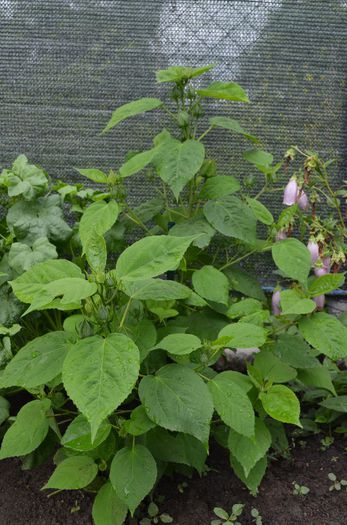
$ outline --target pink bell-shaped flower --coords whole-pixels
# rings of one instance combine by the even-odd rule
[[[320,259],[315,262],[319,262],[319,264],[315,266],[314,271],[315,275],[319,277],[328,274],[330,271],[331,258],[328,256],[326,256],[321,259]]]
[[[309,201],[306,193],[302,190],[299,195],[297,201],[298,204],[300,209],[304,211],[307,211],[309,208]]]
[[[312,264],[315,264],[319,257],[319,247],[318,243],[314,240],[309,240],[307,247],[311,255],[311,258]]]
[[[292,177],[286,186],[284,191],[283,200],[283,204],[290,206],[296,203],[297,202],[298,192],[298,187],[296,179]]]
[[[275,240],[278,241],[285,240],[287,238],[287,234],[286,231],[282,230],[281,230],[276,233]]]
[[[318,310],[322,310],[324,309],[325,301],[325,295],[323,294],[318,296],[317,296],[313,298],[313,299],[316,304],[316,309]]]
[[[272,311],[273,315],[279,315],[281,314],[280,301],[281,299],[279,290],[276,291],[275,290],[272,296]]]

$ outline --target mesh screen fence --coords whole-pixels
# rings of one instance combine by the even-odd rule
[[[105,169],[119,165],[129,149],[139,150],[149,147],[153,136],[167,121],[156,111],[123,123],[108,135],[99,135],[113,109],[126,102],[144,96],[164,96],[168,88],[154,83],[155,70],[172,65],[203,65],[214,61],[219,65],[204,77],[203,83],[215,79],[234,80],[247,89],[252,103],[248,105],[219,102],[209,102],[208,114],[225,114],[239,119],[245,128],[262,139],[264,147],[278,158],[292,144],[316,150],[326,157],[338,157],[335,178],[341,178],[346,160],[346,123],[347,1],[337,0],[30,0],[0,0],[0,72],[1,92],[0,131],[1,135],[0,166],[8,166],[19,153],[25,153],[31,160],[44,166],[52,177],[72,182],[81,180],[73,167],[96,167]],[[217,131],[207,137],[208,152],[219,158],[219,172],[240,177],[250,173],[251,169],[242,159],[242,152],[248,146],[243,139],[221,131]],[[155,193],[153,185],[141,176],[131,179],[132,201],[137,203]],[[272,197],[271,207],[276,211],[280,205],[280,197]]]

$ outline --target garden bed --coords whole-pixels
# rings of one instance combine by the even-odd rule
[[[155,494],[165,496],[165,500],[160,505],[160,511],[169,513],[174,519],[173,523],[179,525],[209,525],[213,515],[213,508],[218,506],[230,511],[233,504],[238,503],[247,504],[243,514],[239,519],[242,525],[249,525],[253,523],[250,514],[251,507],[256,507],[262,516],[264,525],[342,525],[346,524],[347,492],[343,487],[341,491],[328,491],[332,483],[328,478],[328,473],[334,473],[339,480],[347,477],[347,439],[338,439],[326,450],[321,449],[320,438],[310,438],[304,443],[296,445],[292,450],[292,458],[288,460],[282,459],[273,461],[260,487],[259,496],[254,498],[234,475],[230,469],[226,452],[218,447],[213,448],[208,464],[211,469],[208,476],[200,478],[196,476],[191,480],[177,477],[163,479]],[[92,498],[81,491],[65,491],[51,497],[39,490],[46,481],[52,469],[51,465],[47,464],[34,470],[22,472],[18,460],[7,460],[0,463],[0,505],[1,525],[90,525]],[[305,496],[293,495],[293,481],[310,488],[310,493]],[[189,484],[185,487],[181,485],[185,480]]]

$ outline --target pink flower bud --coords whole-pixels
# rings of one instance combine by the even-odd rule
[[[319,247],[317,242],[309,240],[308,244],[307,245],[308,250],[310,251],[312,264],[315,264],[319,257]]]
[[[280,291],[278,290],[274,292],[272,296],[272,311],[273,315],[279,315],[281,314],[280,301]]]
[[[295,178],[291,178],[285,188],[283,198],[283,204],[290,206],[296,203],[297,202],[298,190],[298,186]]]
[[[324,267],[320,266],[322,267],[315,267],[314,270],[314,274],[318,277],[325,275],[329,273],[329,270]]]
[[[309,209],[309,201],[307,195],[304,191],[301,191],[300,197],[299,195],[297,201],[299,206],[301,210],[306,211]]]
[[[287,234],[286,231],[282,230],[276,233],[275,240],[278,241],[284,240],[287,238]]]
[[[314,272],[317,277],[322,276],[328,274],[330,271],[331,258],[327,256],[321,259],[317,260],[319,263],[319,265],[314,268]]]
[[[331,261],[331,258],[328,256],[324,257],[323,257],[322,261],[323,265],[323,267],[327,269],[329,273],[330,269]]]
[[[324,309],[325,301],[325,295],[323,294],[318,296],[313,298],[313,299],[317,306],[316,307],[317,310],[322,310]]]

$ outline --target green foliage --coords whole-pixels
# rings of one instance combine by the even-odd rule
[[[73,346],[65,359],[62,372],[64,385],[71,398],[76,405],[87,418],[91,425],[92,442],[94,440],[97,432],[103,420],[124,401],[131,392],[137,379],[139,370],[139,350],[133,341],[123,334],[112,334],[105,338],[98,335],[82,339]]]
[[[58,465],[46,484],[44,485],[43,489],[65,489],[69,490],[74,489],[80,489],[85,487],[91,483],[96,476],[99,469],[93,459],[88,456],[73,456],[64,460]]]
[[[157,469],[155,460],[147,448],[142,445],[133,445],[135,446],[123,448],[117,452],[112,461],[110,472],[110,479],[118,497],[128,507],[131,514],[132,515],[139,504],[142,500],[150,491],[153,487],[157,476]]]
[[[278,268],[282,271],[284,275],[300,282],[305,283],[311,268],[311,258],[308,249],[301,242],[294,238],[283,240],[274,244],[272,250],[272,254],[274,261]]]
[[[246,176],[239,182],[228,170],[221,175],[218,159],[211,158],[204,138],[210,133],[236,133],[255,143],[260,141],[238,121],[226,116],[206,116],[210,127],[203,129],[205,98],[248,103],[246,92],[235,83],[215,81],[206,87],[202,77],[197,90],[194,79],[212,69],[213,65],[198,67],[173,66],[158,72],[156,81],[173,83],[167,104],[156,98],[143,98],[116,108],[105,130],[109,130],[127,119],[157,109],[170,119],[168,127],[152,138],[152,148],[127,153],[122,163],[104,171],[90,167],[76,170],[99,188],[51,180],[40,166],[31,165],[22,154],[0,177],[4,215],[0,225],[0,434],[2,438],[0,458],[20,456],[26,468],[40,464],[59,442],[60,447],[54,457],[56,468],[44,489],[85,489],[96,493],[92,514],[95,525],[121,525],[135,512],[163,474],[186,470],[205,474],[211,434],[229,450],[231,469],[252,493],[256,493],[266,471],[269,453],[284,454],[288,446],[285,423],[298,426],[297,432],[315,432],[320,429],[345,433],[347,426],[347,374],[334,361],[347,358],[346,322],[321,311],[322,296],[344,285],[344,274],[339,271],[346,255],[345,229],[340,200],[345,192],[336,192],[329,181],[328,164],[313,153],[292,148],[278,163],[270,153],[257,148],[243,152]],[[307,194],[311,210],[302,210],[296,201],[275,218],[262,201],[263,194],[277,190],[287,176],[280,172],[283,162],[301,191]],[[271,251],[276,267],[278,306],[271,315],[270,302],[258,277],[259,261],[269,265]],[[125,179],[134,175],[151,179],[156,195],[133,208]],[[214,525],[237,523],[244,506],[236,503],[230,513],[216,507]],[[140,525],[173,522],[152,500]],[[222,367],[233,355],[249,355],[245,374]],[[31,398],[16,413],[9,404],[15,390],[24,390]],[[312,262],[307,240],[318,247],[318,261]],[[262,524],[261,514],[252,512],[253,523]],[[290,168],[296,154],[300,155],[298,166]],[[257,192],[253,173],[247,174],[258,169]]]

